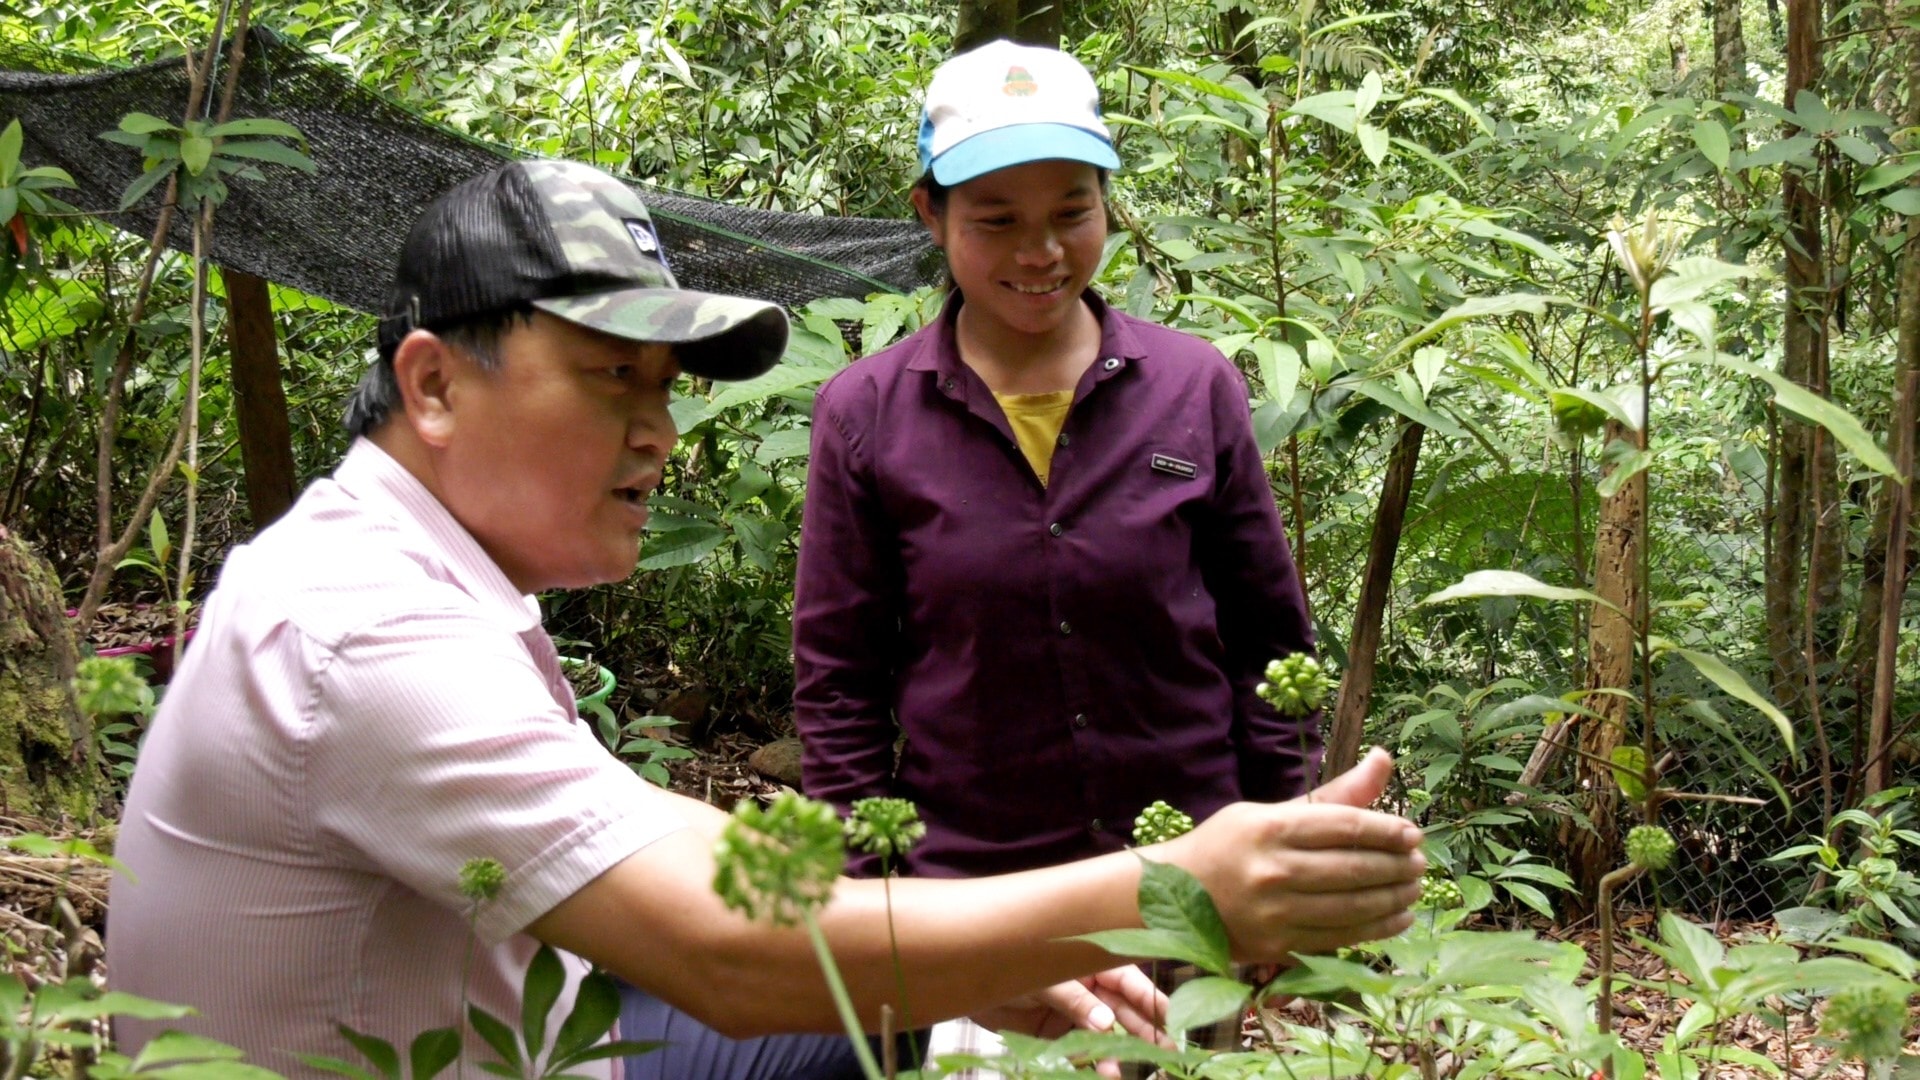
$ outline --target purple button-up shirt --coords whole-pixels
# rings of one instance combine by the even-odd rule
[[[1052,460],[1050,486],[1040,485],[990,390],[959,358],[953,329],[957,298],[933,325],[839,373],[818,392],[795,600],[796,713],[808,792],[844,807],[863,796],[894,795],[914,800],[929,831],[907,859],[907,871],[930,876],[971,876],[1048,865],[1126,846],[1135,814],[1158,798],[1201,819],[1237,798],[1284,798],[1301,792],[1321,746],[1317,722],[1282,719],[1253,693],[1267,660],[1313,648],[1302,591],[1252,431],[1246,386],[1238,371],[1206,341],[1114,311],[1088,294],[1103,329],[1099,356],[1079,382]]]

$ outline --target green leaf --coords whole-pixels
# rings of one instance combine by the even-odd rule
[[[1387,132],[1364,121],[1356,121],[1355,134],[1366,157],[1373,166],[1378,167],[1384,160],[1389,149],[1390,138]]]
[[[277,143],[261,141],[236,141],[222,144],[218,149],[221,158],[241,158],[264,161],[294,168],[305,173],[314,174],[318,169],[310,157],[296,149]]]
[[[1203,976],[1182,984],[1170,995],[1164,1028],[1170,1033],[1181,1033],[1239,1014],[1251,997],[1251,988],[1231,978]]]
[[[811,427],[796,427],[775,431],[764,438],[754,454],[754,460],[763,465],[769,465],[779,461],[808,455],[810,451]]]
[[[1349,384],[1358,395],[1377,401],[1403,416],[1436,432],[1454,438],[1468,438],[1467,433],[1458,423],[1423,404],[1416,404],[1378,379],[1364,378]]]
[[[1610,753],[1611,769],[1615,781],[1621,792],[1628,800],[1636,802],[1644,800],[1647,794],[1646,774],[1648,767],[1647,755],[1641,746],[1618,746]]]
[[[1651,301],[1657,310],[1698,298],[1714,285],[1754,275],[1757,269],[1745,265],[1729,263],[1707,256],[1695,256],[1674,261],[1652,287],[1650,294]]]
[[[176,1030],[167,1030],[151,1039],[133,1060],[133,1071],[144,1071],[155,1065],[184,1061],[237,1060],[244,1056],[244,1051],[213,1039]]]
[[[1613,497],[1629,482],[1649,467],[1653,460],[1652,452],[1639,449],[1629,449],[1612,460],[1610,468],[1595,487],[1596,494],[1604,499]]]
[[[221,123],[207,130],[206,135],[217,138],[229,138],[241,136],[264,136],[303,139],[302,133],[297,127],[284,121],[268,118],[242,118]]]
[[[1261,378],[1269,400],[1284,405],[1291,402],[1298,387],[1301,368],[1300,354],[1292,345],[1268,338],[1256,338],[1249,345],[1258,359]]]
[[[1370,70],[1364,76],[1361,85],[1355,93],[1354,107],[1357,119],[1363,119],[1369,115],[1382,96],[1384,89],[1381,78],[1377,71]]]
[[[462,1049],[461,1033],[456,1029],[449,1027],[424,1031],[413,1040],[409,1050],[410,1080],[430,1080],[455,1061]]]
[[[621,1006],[618,988],[610,977],[595,970],[582,981],[572,1010],[562,1023],[555,1039],[552,1057],[558,1068],[572,1067],[572,1056],[586,1051],[610,1031],[619,1015]]]
[[[1420,602],[1420,607],[1460,599],[1483,597],[1525,597],[1561,601],[1584,601],[1603,605],[1618,611],[1617,606],[1584,589],[1551,586],[1523,573],[1515,571],[1482,570],[1468,573],[1459,583],[1434,593]]]
[[[1893,463],[1872,437],[1852,414],[1778,373],[1730,356],[1715,355],[1714,363],[1765,381],[1775,392],[1774,402],[1780,407],[1826,429],[1865,466],[1884,476],[1894,477],[1899,474]]]
[[[128,114],[122,118],[118,126],[118,130],[135,135],[144,135],[178,130],[174,124],[146,113],[136,111]]]
[[[190,175],[197,176],[204,172],[211,158],[213,150],[212,141],[205,136],[189,135],[182,140],[180,146],[181,158]]]
[[[358,1032],[344,1024],[336,1024],[337,1032],[357,1049],[381,1075],[391,1080],[400,1080],[400,1064],[398,1054],[392,1045],[381,1039]]]
[[[1694,650],[1669,646],[1667,650],[1684,658],[1723,691],[1756,709],[1774,723],[1790,754],[1797,754],[1791,723],[1781,710],[1759,692],[1742,676],[1717,656]]]
[[[1141,880],[1138,890],[1138,904],[1142,920],[1149,929],[1165,930],[1190,936],[1203,957],[1198,964],[1213,974],[1226,975],[1232,970],[1228,932],[1211,898],[1196,877],[1178,866],[1143,859]]]
[[[167,164],[158,164],[144,172],[142,176],[130,184],[120,201],[119,209],[123,211],[128,210],[138,203],[157,186],[168,179],[174,173],[174,166]]]
[[[550,1066],[552,1070],[573,1068],[585,1063],[617,1057],[631,1057],[653,1052],[666,1045],[666,1041],[656,1040],[616,1040],[594,1045]],[[659,786],[665,786],[665,781],[660,781]]]
[[[1603,418],[1610,418],[1629,430],[1640,430],[1640,418],[1636,411],[1630,411],[1617,394],[1605,390],[1596,392],[1573,386],[1553,387],[1549,393],[1551,411],[1556,418],[1577,417],[1579,422],[1577,426],[1562,425],[1570,430],[1591,431],[1603,426],[1604,420],[1591,415],[1596,410]]]
[[[468,1017],[470,1024],[499,1058],[500,1062],[480,1064],[482,1069],[516,1078],[524,1072],[523,1063],[517,1038],[510,1027],[475,1005],[468,1004]],[[495,1065],[500,1068],[488,1068]]]
[[[533,957],[525,977],[522,1007],[522,1033],[528,1060],[538,1059],[546,1043],[548,1016],[565,987],[566,979],[564,966],[551,946],[542,944]]]
[[[1719,170],[1723,171],[1728,167],[1730,155],[1730,139],[1726,128],[1717,121],[1710,119],[1701,119],[1694,125],[1692,134],[1695,145],[1706,158]]]
[[[1119,957],[1134,959],[1166,959],[1202,966],[1214,959],[1212,951],[1197,943],[1192,935],[1167,930],[1131,928],[1096,932],[1078,936],[1072,939],[1091,943]]]
[[[721,545],[729,535],[728,529],[707,523],[696,523],[664,533],[649,533],[643,544],[637,569],[651,571],[689,565],[698,562]]]
[[[689,423],[680,425],[680,430],[687,431],[695,424],[701,423],[730,409],[758,403],[788,391],[816,385],[831,375],[833,371],[827,368],[781,364],[753,379],[728,384],[692,414]],[[681,418],[676,410],[676,422]]]
[[[1866,171],[1856,184],[1856,193],[1864,195],[1900,182],[1920,171],[1920,157],[1906,156],[1898,159],[1885,160]]]
[[[1724,965],[1726,951],[1714,935],[1701,927],[1669,911],[1661,916],[1660,923],[1664,945],[1656,944],[1651,946],[1695,986],[1703,991],[1716,985],[1712,973]]]
[[[1908,187],[1883,197],[1878,202],[1891,212],[1909,216],[1920,216],[1920,188]]]
[[[1486,136],[1495,136],[1496,129],[1483,113],[1454,90],[1442,87],[1422,87],[1415,90],[1416,94],[1433,98],[1449,105],[1471,120]]]
[[[1300,99],[1292,104],[1286,111],[1291,114],[1310,117],[1320,120],[1342,131],[1353,132],[1357,121],[1354,90],[1325,92]]]
[[[378,1080],[378,1075],[362,1067],[337,1058],[320,1055],[298,1054],[297,1058],[304,1064],[312,1068],[348,1077],[352,1080]]]
[[[1849,936],[1842,936],[1823,943],[1826,947],[1853,953],[1910,982],[1920,975],[1920,961],[1899,947],[1888,942]]]
[[[1216,82],[1182,72],[1131,65],[1123,65],[1151,78],[1207,96],[1233,101],[1262,112],[1266,110],[1266,101],[1257,94],[1233,85]]]
[[[24,137],[21,122],[16,118],[9,123],[4,130],[0,130],[0,183],[5,183],[10,181],[18,164]]]
[[[19,192],[15,187],[0,187],[0,226],[4,226],[12,222],[18,212],[19,198]],[[10,236],[4,239],[6,243],[10,248],[13,241]],[[10,262],[12,253],[10,250],[7,254]]]
[[[1811,135],[1797,135],[1791,137],[1770,142],[1750,152],[1742,154],[1737,160],[1737,167],[1743,170],[1764,167],[1789,162],[1804,167],[1813,164],[1813,153],[1819,141]]]
[[[146,1020],[174,1019],[195,1014],[195,1010],[188,1006],[156,1001],[124,992],[112,991],[61,1007],[69,1011],[60,1014],[61,1019],[75,1019],[117,1016]]]
[[[1486,297],[1471,297],[1445,312],[1417,331],[1396,343],[1381,360],[1385,361],[1464,321],[1485,317],[1519,313],[1538,315],[1544,314],[1548,302],[1560,302],[1557,298],[1525,293],[1512,293]]]
[[[772,572],[776,569],[781,545],[790,533],[784,522],[759,514],[740,514],[731,518],[730,522],[744,554],[751,563],[765,571]]]

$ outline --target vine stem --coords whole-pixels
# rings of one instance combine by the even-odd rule
[[[854,1009],[825,937],[812,913],[807,912],[802,915],[809,938],[838,1011],[867,1080],[884,1080]]]
[[[1612,988],[1614,969],[1614,945],[1615,925],[1611,901],[1613,889],[1640,876],[1645,871],[1641,866],[1630,864],[1618,868],[1603,876],[1598,886],[1597,911],[1600,935],[1599,952],[1597,1029],[1603,1036],[1612,1034],[1613,1009]],[[1604,1075],[1611,1080],[1614,1074],[1612,1060],[1610,1056],[1603,1066]]]

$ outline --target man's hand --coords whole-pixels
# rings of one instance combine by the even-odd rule
[[[1105,1032],[1119,1025],[1123,1032],[1170,1047],[1157,1019],[1166,1016],[1167,998],[1147,975],[1134,965],[1124,965],[1076,980],[1070,980],[974,1016],[974,1021],[991,1030],[1015,1030],[1042,1038],[1056,1038],[1076,1028]],[[1097,1068],[1100,1075],[1119,1078],[1119,1065],[1102,1061]]]
[[[1417,898],[1426,860],[1419,852],[1421,830],[1403,818],[1366,809],[1384,790],[1393,768],[1390,756],[1376,748],[1354,768],[1301,798],[1280,804],[1241,803],[1226,807],[1189,834],[1143,850],[1148,858],[1162,858],[1193,873],[1209,891],[1227,926],[1235,958],[1247,962],[1287,962],[1295,952],[1319,953],[1366,940],[1392,936],[1411,924],[1410,906]]]

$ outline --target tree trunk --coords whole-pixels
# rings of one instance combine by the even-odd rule
[[[1818,488],[1827,487],[1822,505],[1833,495],[1824,464],[1832,455],[1831,438],[1818,439],[1825,451],[1817,455],[1813,427],[1784,414],[1778,419],[1779,444],[1765,597],[1774,696],[1792,715],[1805,716],[1812,710],[1807,687],[1805,602],[1809,575],[1814,575],[1811,590],[1819,596],[1838,583],[1821,581],[1829,569],[1837,529],[1816,517]],[[1788,217],[1786,256],[1787,307],[1783,337],[1782,373],[1796,382],[1823,392],[1827,363],[1827,303],[1822,240],[1822,202],[1802,170],[1790,165],[1783,169],[1782,196]],[[1798,91],[1813,87],[1819,76],[1820,0],[1788,0],[1786,107],[1792,108]],[[1824,541],[1816,552],[1815,532],[1823,534]]]
[[[997,39],[1004,38],[1023,43],[1058,48],[1064,31],[1064,0],[960,0],[953,48],[956,55]]]
[[[1348,667],[1342,678],[1322,774],[1333,777],[1355,765],[1372,696],[1375,667],[1391,580],[1417,467],[1425,425],[1404,421],[1390,456],[1348,647]]]
[[[1612,690],[1632,692],[1635,687],[1637,629],[1643,599],[1640,587],[1640,552],[1646,528],[1647,478],[1644,469],[1601,505],[1594,550],[1594,592],[1614,607],[1595,605],[1589,633],[1589,661],[1584,704],[1599,715],[1580,720],[1580,746],[1584,754],[1577,769],[1582,808],[1593,824],[1593,832],[1570,828],[1567,838],[1568,852],[1580,896],[1590,903],[1597,893],[1600,880],[1618,862],[1617,789],[1607,763],[1614,749],[1622,744],[1635,717],[1631,701]],[[1644,448],[1644,435],[1609,420],[1604,441],[1625,440]],[[1652,691],[1642,686],[1641,695]]]
[[[77,709],[71,688],[78,658],[73,629],[54,571],[26,543],[0,526],[0,813],[89,822],[97,806],[94,779],[99,769],[89,726]]]
[[[229,311],[227,326],[231,355],[231,372],[250,518],[255,532],[265,528],[291,505],[297,490],[289,422],[267,282],[242,272],[222,267]]]
[[[1895,663],[1908,570],[1909,529],[1919,477],[1914,476],[1916,428],[1920,420],[1920,328],[1920,215],[1909,215],[1898,277],[1896,389],[1891,431],[1895,465],[1908,481],[1890,478],[1885,485],[1883,528],[1876,530],[1876,539],[1884,535],[1880,559],[1883,581],[1877,597],[1876,655],[1872,667],[1872,693],[1862,792],[1871,796],[1892,784],[1891,746]],[[1904,127],[1920,126],[1920,28],[1909,26],[1901,33],[1907,47],[1907,107]],[[1910,189],[1920,189],[1920,175],[1909,179]]]
[[[1686,81],[1691,73],[1690,60],[1690,51],[1685,34],[1687,28],[1685,15],[1687,8],[1677,5],[1672,11],[1669,29],[1669,40],[1670,58],[1673,87],[1677,92]]]
[[[1716,95],[1722,97],[1734,93],[1752,94],[1753,86],[1748,74],[1740,0],[1713,0],[1714,60],[1714,85]],[[1743,145],[1745,141],[1744,132],[1734,131],[1733,138]]]

